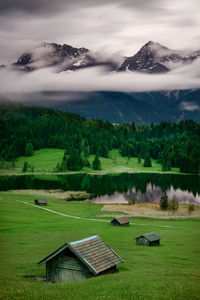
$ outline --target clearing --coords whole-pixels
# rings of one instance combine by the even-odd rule
[[[77,172],[73,171],[63,172],[67,174],[70,173],[87,173],[96,174],[117,173],[121,173],[125,172],[129,173],[133,172],[168,173],[180,173],[179,168],[172,168],[170,171],[164,172],[161,171],[161,165],[157,161],[152,159],[152,167],[143,167],[143,158],[139,164],[138,159],[133,157],[128,160],[127,157],[122,157],[117,149],[113,149],[113,150],[109,152],[109,158],[100,157],[101,165],[102,168],[101,171],[96,171],[91,168],[85,167]],[[23,173],[22,168],[25,161],[27,161],[29,165],[34,166],[34,173],[49,173],[54,172],[58,173],[56,170],[57,163],[61,162],[64,154],[64,149],[52,149],[48,148],[34,151],[34,155],[29,157],[22,156],[16,159],[16,168],[11,170],[0,170],[2,175],[7,174],[13,174],[17,173],[19,174]],[[94,159],[94,155],[90,155],[89,157],[90,165]]]

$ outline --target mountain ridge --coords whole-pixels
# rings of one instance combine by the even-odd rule
[[[26,95],[25,94],[23,104],[34,105],[52,108],[79,114],[89,119],[100,119],[104,121],[108,121],[114,123],[129,123],[134,122],[138,124],[150,124],[151,122],[158,123],[162,121],[168,121],[175,122],[186,119],[192,119],[197,122],[200,122],[200,90],[185,90],[183,91],[165,91],[155,92],[131,93],[103,91],[74,93],[72,92],[48,92],[36,93],[31,95]]]
[[[85,68],[97,66],[103,66],[111,71],[120,72],[125,71],[132,72],[136,71],[140,72],[153,74],[166,73],[175,68],[177,68],[185,64],[189,64],[200,57],[200,50],[187,52],[170,49],[158,43],[151,41],[149,41],[139,49],[137,53],[128,57],[122,57],[122,62],[117,62],[111,55],[109,58],[99,54],[98,52],[93,52],[85,47],[77,48],[67,44],[60,45],[60,44],[44,42],[39,45],[34,49],[24,52],[13,65],[17,68],[24,71],[33,71],[33,70],[52,66],[57,68],[57,72],[79,70]]]

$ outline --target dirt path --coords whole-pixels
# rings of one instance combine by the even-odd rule
[[[71,218],[85,220],[90,221],[105,222],[110,223],[110,220],[96,219],[92,218],[88,218],[76,216],[66,214],[59,212],[46,208],[29,203],[24,201],[16,200],[18,202],[23,203],[27,205],[32,206],[35,208],[41,209],[56,214],[66,217]],[[174,228],[173,226],[163,225],[155,225],[153,226],[164,228]],[[149,224],[144,224],[132,222],[132,223],[129,224],[143,226],[149,226]]]

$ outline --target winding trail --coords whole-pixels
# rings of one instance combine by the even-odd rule
[[[25,201],[17,200],[15,201],[22,203],[23,203],[27,205],[32,206],[39,209],[45,210],[52,213],[66,217],[71,218],[83,220],[92,221],[101,222],[105,222],[110,223],[110,220],[106,220],[93,218],[89,218],[76,216],[66,214],[59,212],[46,208],[39,206],[37,206],[34,204],[29,203]],[[166,228],[174,228],[174,226],[163,225],[159,225],[155,224],[153,226],[157,227]],[[132,222],[131,224],[142,226],[149,226],[149,224],[145,224]]]

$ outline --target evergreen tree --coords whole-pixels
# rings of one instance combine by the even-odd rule
[[[81,156],[80,155],[77,150],[74,149],[74,151],[72,151],[67,160],[67,169],[70,170],[76,171],[81,169],[83,167],[82,162]]]
[[[171,158],[170,156],[169,147],[165,146],[164,151],[160,153],[160,161],[162,165],[162,171],[167,171],[171,169]]]
[[[149,152],[147,152],[146,156],[145,154],[144,163],[144,167],[151,167],[152,166],[151,162],[151,158]]]
[[[138,163],[141,163],[141,156],[139,152],[138,159]]]
[[[161,195],[160,202],[160,206],[161,210],[167,210],[168,208],[168,197],[166,191],[164,190]]]
[[[28,168],[28,162],[26,161],[24,161],[24,164],[22,170],[23,172],[27,172]]]
[[[98,154],[96,154],[92,164],[93,169],[96,170],[101,170],[101,164]]]
[[[27,156],[32,156],[34,151],[34,149],[32,143],[27,143],[25,149],[25,156],[26,156],[29,157]]]
[[[90,167],[91,166],[89,160],[85,157],[82,158],[82,163],[83,167]]]

